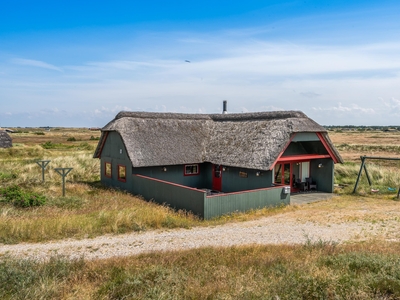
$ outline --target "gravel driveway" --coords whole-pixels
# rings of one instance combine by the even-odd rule
[[[25,243],[14,245],[0,245],[0,255],[8,254],[14,256],[39,259],[46,259],[52,255],[59,254],[72,258],[101,259],[119,256],[126,256],[157,251],[169,251],[189,249],[204,247],[224,247],[254,244],[295,244],[304,243],[307,239],[340,242],[356,239],[365,236],[365,227],[369,228],[368,234],[374,234],[374,230],[371,225],[364,222],[351,222],[323,225],[312,222],[301,222],[291,220],[278,215],[252,221],[232,223],[211,227],[197,227],[190,229],[158,230],[139,233],[132,233],[120,235],[109,235],[97,237],[92,239],[72,240],[66,240],[36,244]]]

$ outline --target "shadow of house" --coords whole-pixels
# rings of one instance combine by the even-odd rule
[[[102,129],[102,134],[94,156],[101,159],[101,181],[104,185],[119,188],[155,201],[168,204],[175,208],[191,211],[203,218],[207,219],[227,213],[290,203],[290,190],[297,191],[304,190],[308,179],[312,178],[315,187],[320,191],[332,193],[334,163],[342,163],[342,159],[332,144],[325,129],[300,111],[269,112],[230,114],[185,114],[167,113],[121,112]]]
[[[0,148],[8,148],[12,147],[12,139],[6,131],[0,131]]]

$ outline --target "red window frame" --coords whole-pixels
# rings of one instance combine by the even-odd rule
[[[184,165],[184,176],[191,176],[198,175],[200,173],[199,164],[186,164],[188,165]],[[186,170],[187,167],[191,167],[189,166],[196,166],[197,168],[197,172],[195,173],[187,173]]]
[[[109,178],[112,178],[112,166],[111,162],[105,162],[104,167],[104,175]],[[107,166],[109,165],[110,174],[108,176],[107,171]]]
[[[126,182],[126,167],[127,166],[123,165],[118,164],[117,169],[118,167],[118,180],[122,182]],[[124,177],[121,177],[121,172],[122,168],[124,171]]]

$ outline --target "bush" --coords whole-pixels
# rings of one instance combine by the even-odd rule
[[[17,207],[29,207],[40,206],[45,204],[46,200],[45,196],[32,192],[28,192],[24,191],[18,186],[14,185],[6,188],[0,188],[0,197],[5,199],[5,202],[10,203]]]
[[[78,147],[78,150],[93,150],[93,146],[87,143],[88,142],[82,142],[84,143],[80,143]]]
[[[45,143],[41,145],[44,149],[52,149],[56,147],[56,144],[54,144],[50,141],[49,141],[45,142]]]
[[[76,141],[76,138],[74,137],[70,137],[66,140],[69,141]]]
[[[0,172],[0,181],[7,181],[17,178],[17,175],[14,173],[8,173],[8,172],[6,173]]]
[[[45,133],[43,132],[34,132],[35,135],[45,135]]]

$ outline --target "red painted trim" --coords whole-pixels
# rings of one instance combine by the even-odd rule
[[[327,142],[322,134],[323,133],[318,132],[316,133],[319,138],[327,151],[331,157],[333,159],[334,163],[338,163],[338,159],[334,154],[330,146]]]
[[[107,130],[104,134],[104,136],[100,146],[100,150],[98,155],[97,158],[100,158],[101,156],[102,151],[107,138],[109,133]]]
[[[262,191],[266,190],[279,189],[277,188],[281,189],[286,186],[290,186],[288,185],[281,185],[275,184],[275,186],[273,187],[257,189],[252,190],[248,190],[237,192],[227,193],[223,193],[214,195],[206,196],[206,198],[210,198],[222,196],[228,196],[238,194],[248,193]]]
[[[200,170],[199,166],[200,168],[199,164],[188,164],[184,165],[184,176],[191,176],[198,175],[200,174]],[[187,174],[186,171],[186,166],[194,166],[192,165],[197,165],[197,173],[193,173]]]
[[[104,173],[105,177],[110,178],[112,178],[112,166],[111,162],[105,161],[104,164]],[[108,176],[106,171],[107,169],[107,164],[111,165],[110,166],[111,174]]]
[[[292,134],[292,135],[287,143],[283,149],[280,153],[275,161],[272,165],[270,169],[268,170],[273,170],[273,169],[278,162],[278,161],[281,157],[285,151],[292,141],[296,134]]]
[[[117,167],[118,176],[118,180],[122,182],[126,182],[126,175],[127,175],[126,171],[126,167],[127,166],[118,164]],[[120,175],[120,167],[123,167],[125,170],[125,178],[121,178]]]
[[[132,176],[134,176],[151,180],[175,186],[191,190],[199,192],[206,193],[205,191],[199,189],[193,188],[178,184],[162,180],[146,176],[137,174],[132,174]]]
[[[326,155],[314,154],[305,154],[301,155],[295,155],[282,157],[278,160],[276,164],[283,163],[296,162],[300,162],[309,161],[313,159],[320,159],[329,158],[332,156],[325,154]]]
[[[138,174],[132,174],[132,176],[134,176],[146,179],[163,183],[174,186],[180,187],[186,189],[187,189],[205,194],[207,192],[200,189],[193,188],[178,184],[150,177]],[[206,198],[209,198],[221,196],[228,196],[238,194],[254,192],[266,190],[279,189],[283,188],[285,186],[289,186],[287,185],[275,184],[275,186],[267,188],[264,188],[252,190],[247,190],[238,192],[217,194],[217,195],[206,196]]]

